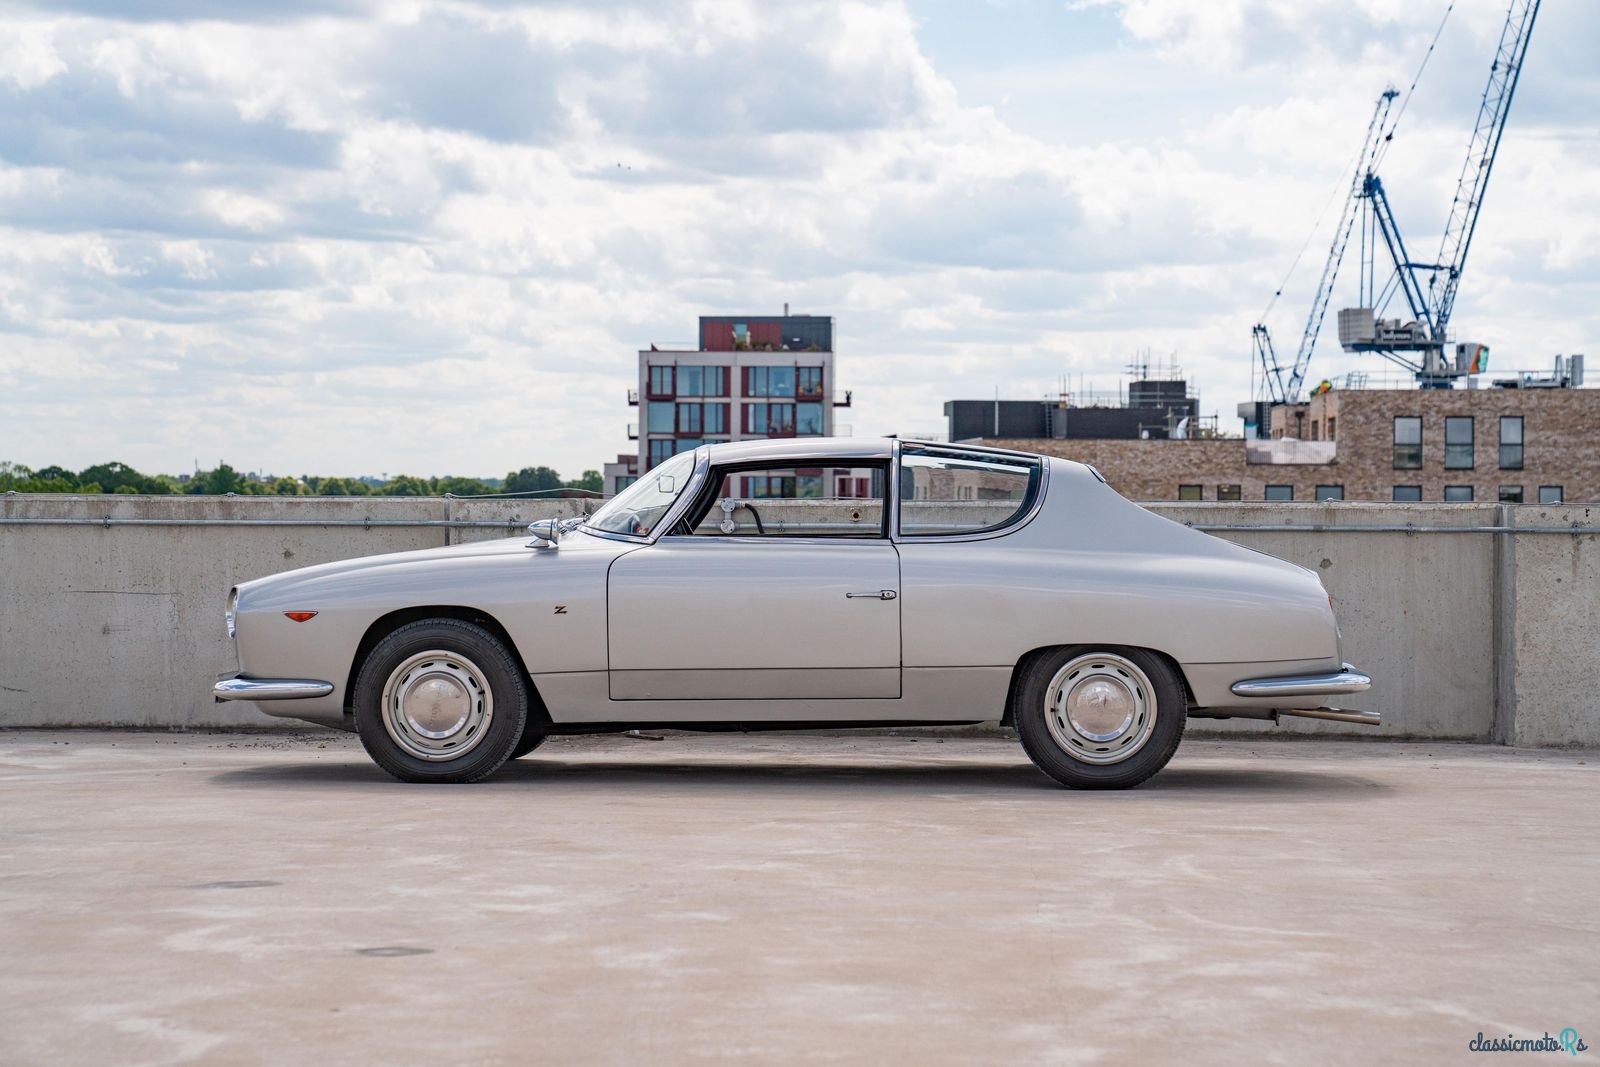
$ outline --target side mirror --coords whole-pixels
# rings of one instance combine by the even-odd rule
[[[535,521],[527,526],[527,531],[534,537],[525,547],[536,548],[556,548],[563,532],[561,520],[552,519]]]

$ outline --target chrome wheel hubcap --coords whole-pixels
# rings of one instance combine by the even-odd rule
[[[433,650],[413,655],[394,669],[385,684],[382,700],[384,726],[391,739],[411,756],[430,761],[456,760],[473,749],[485,738],[493,713],[493,697],[483,673],[471,660],[452,652]]]
[[[1151,682],[1141,669],[1121,656],[1101,653],[1074,657],[1055,674],[1046,692],[1046,720],[1050,736],[1060,749],[1078,761],[1100,765],[1113,764],[1130,758],[1148,742],[1156,723],[1157,707]]]

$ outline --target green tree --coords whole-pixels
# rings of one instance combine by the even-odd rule
[[[566,488],[586,490],[599,494],[603,491],[603,480],[600,471],[592,470],[585,470],[580,478],[563,483]]]
[[[0,461],[0,493],[16,489],[20,483],[33,478],[33,472],[26,466],[8,461]]]
[[[442,494],[448,493],[458,496],[474,496],[487,494],[493,492],[491,488],[478,479],[456,476],[435,479],[434,487],[435,493]]]
[[[135,495],[139,493],[138,489],[131,485],[125,484],[118,486],[112,490],[112,494],[123,495]]]
[[[33,472],[33,478],[43,481],[61,480],[75,487],[79,481],[78,477],[71,471],[59,466],[51,465]]]
[[[315,495],[326,496],[347,496],[351,495],[350,489],[342,478],[335,477],[316,479]]]
[[[432,495],[431,486],[425,481],[414,476],[400,475],[383,484],[378,490],[378,495],[416,497]]]
[[[13,486],[18,493],[73,493],[78,491],[77,487],[71,482],[64,478],[58,477],[44,478],[36,475]]]
[[[555,470],[546,466],[524,468],[507,474],[502,492],[511,493],[546,492],[563,488],[561,478]]]
[[[350,479],[347,484],[348,495],[362,497],[372,495],[372,487],[367,483],[358,479]]]
[[[123,463],[114,461],[91,466],[79,473],[76,480],[81,484],[98,483],[105,492],[121,492],[126,486],[128,492],[143,494],[165,494],[171,491],[164,479],[145,475]]]
[[[283,496],[297,496],[302,495],[302,486],[297,479],[287,476],[283,476],[270,483],[270,491],[272,495]]]
[[[207,474],[204,480],[204,487],[201,492],[212,495],[221,495],[227,493],[248,493],[246,479],[226,463],[219,463],[218,467]]]

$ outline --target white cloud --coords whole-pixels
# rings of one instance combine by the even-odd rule
[[[1350,161],[1377,91],[1409,78],[1439,15],[1396,0],[1103,1],[1121,25],[1116,39],[1059,60],[971,43],[958,64],[926,46],[912,5],[841,0],[669,4],[246,2],[72,0],[16,10],[0,30],[0,369],[8,410],[0,458],[81,466],[112,458],[173,471],[197,457],[281,472],[494,474],[540,462],[574,475],[622,450],[637,348],[692,337],[697,314],[780,307],[834,314],[855,433],[931,431],[949,397],[1053,393],[1064,376],[1108,389],[1139,352],[1176,356],[1198,381],[1207,410],[1228,413],[1248,389],[1249,328]],[[1581,40],[1593,40],[1594,16],[1551,8],[1538,32],[1463,292],[1457,324],[1513,359],[1596,346],[1599,161],[1591,127],[1600,92]],[[1403,221],[1424,248],[1437,238],[1498,24],[1497,5],[1460,6],[1384,171]],[[1315,239],[1271,321],[1283,347],[1298,331],[1327,236]],[[1323,342],[1313,375],[1358,365]],[[972,18],[1006,20],[1015,5],[997,5]],[[423,417],[427,437],[393,433]]]

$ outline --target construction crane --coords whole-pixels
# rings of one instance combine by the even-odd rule
[[[1362,222],[1361,307],[1342,309],[1337,317],[1341,347],[1351,352],[1375,352],[1413,372],[1422,388],[1451,388],[1456,379],[1485,369],[1487,348],[1476,344],[1459,344],[1447,355],[1451,317],[1465,265],[1541,0],[1511,0],[1438,253],[1434,263],[1411,260],[1375,166],[1369,169],[1361,183]],[[1381,288],[1376,284],[1376,251],[1380,238],[1395,272]],[[1378,318],[1397,291],[1405,298],[1410,320]]]
[[[1357,215],[1356,206],[1362,194],[1365,179],[1371,176],[1381,145],[1386,142],[1385,128],[1392,102],[1400,94],[1391,86],[1378,99],[1358,156],[1349,193],[1344,204],[1295,358],[1286,373],[1275,352],[1268,327],[1262,322],[1253,327],[1253,345],[1262,376],[1262,398],[1272,403],[1288,403],[1297,400],[1305,378],[1311,355],[1317,341],[1332,291]]]

